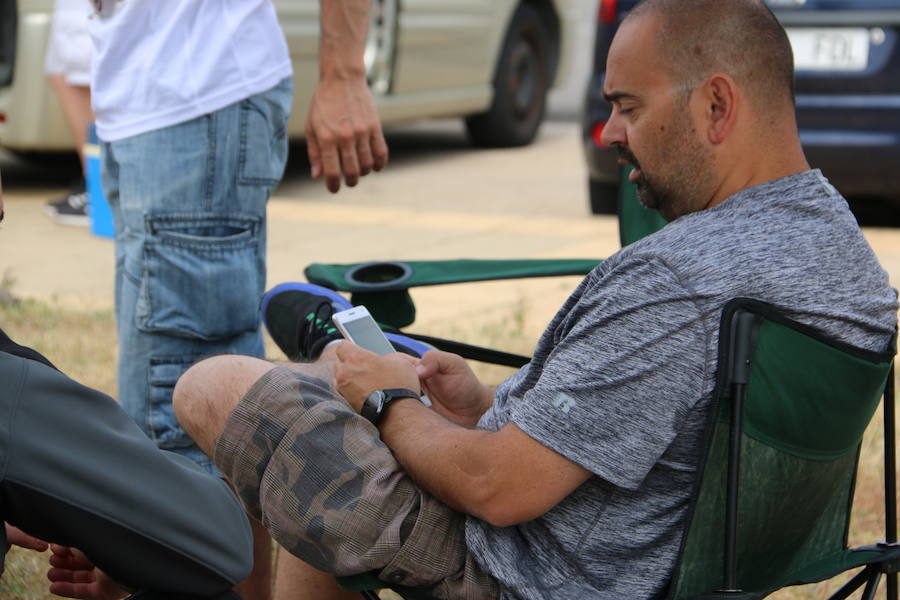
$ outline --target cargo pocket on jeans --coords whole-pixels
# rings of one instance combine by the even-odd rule
[[[157,443],[159,447],[168,449],[189,447],[193,442],[180,426],[175,416],[171,400],[172,394],[176,381],[194,361],[196,357],[151,357],[149,374],[150,392],[150,408],[148,425],[151,432],[151,436]]]
[[[137,311],[137,325],[140,330],[203,340],[217,340],[256,330],[258,326],[258,300],[264,281],[259,260],[259,242],[257,237],[262,219],[253,215],[170,214],[147,217],[148,238],[145,243],[143,273]]]

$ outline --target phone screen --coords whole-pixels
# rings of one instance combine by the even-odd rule
[[[344,321],[342,325],[353,342],[363,348],[381,355],[392,353],[395,351],[371,317],[358,318],[360,319]]]

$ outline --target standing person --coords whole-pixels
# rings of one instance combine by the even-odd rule
[[[214,473],[214,466],[177,424],[171,405],[172,389],[180,374],[201,357],[218,353],[264,354],[257,307],[265,285],[266,202],[283,173],[288,148],[287,127],[292,95],[291,60],[271,0],[94,0],[97,12],[90,25],[95,47],[92,88],[98,135],[101,140],[103,183],[116,228],[116,312],[120,349],[118,373],[119,396],[125,410],[159,446],[183,454]],[[352,187],[361,175],[385,166],[387,150],[365,77],[363,58],[369,15],[369,0],[321,0],[320,81],[306,122],[313,177],[324,177],[329,190],[337,192],[342,179]],[[263,582],[255,593],[242,590],[245,596],[267,597],[267,539],[257,525],[258,551],[254,581]]]
[[[46,212],[59,223],[73,225],[89,225],[85,179],[87,169],[84,149],[89,127],[93,120],[90,91],[92,45],[88,28],[88,19],[91,12],[90,0],[55,0],[49,41],[45,61],[45,70],[48,80],[60,103],[81,162],[82,176],[66,195],[45,205]]]
[[[587,275],[547,326],[528,365],[495,388],[479,381],[460,356],[432,350],[418,360],[401,353],[378,356],[343,340],[327,325],[339,298],[331,291],[310,286],[268,300],[265,321],[283,350],[316,362],[276,366],[251,357],[217,356],[198,363],[181,378],[174,397],[179,419],[230,480],[250,513],[263,519],[282,546],[318,568],[340,574],[373,572],[390,584],[422,588],[438,599],[625,599],[662,597],[673,573],[704,448],[703,437],[716,383],[720,318],[724,305],[735,297],[754,298],[776,306],[788,316],[848,345],[882,353],[893,345],[898,297],[840,194],[805,160],[795,122],[792,52],[785,31],[761,0],[644,0],[621,23],[610,48],[603,93],[614,107],[602,137],[631,166],[641,201],[671,221],[662,230],[620,250]],[[418,398],[424,389],[432,403],[428,408]]]

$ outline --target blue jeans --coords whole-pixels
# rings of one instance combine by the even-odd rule
[[[287,155],[287,122],[291,106],[292,84],[289,78],[269,90],[194,120],[102,145],[103,183],[115,225],[116,280],[115,284],[116,316],[119,341],[118,389],[121,406],[160,447],[186,455],[211,472],[216,469],[177,423],[170,400],[175,382],[188,367],[202,357],[222,353],[263,356],[263,349],[257,305],[265,287],[266,202],[282,175]]]

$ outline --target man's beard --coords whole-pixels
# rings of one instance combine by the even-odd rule
[[[658,211],[668,222],[679,217],[702,208],[708,194],[714,166],[711,152],[700,144],[693,129],[682,125],[677,125],[666,138],[666,143],[657,144],[658,162],[665,165],[666,173],[659,172],[649,174],[643,169],[634,154],[627,147],[617,146],[619,157],[640,170],[635,182],[639,202],[644,206]]]

